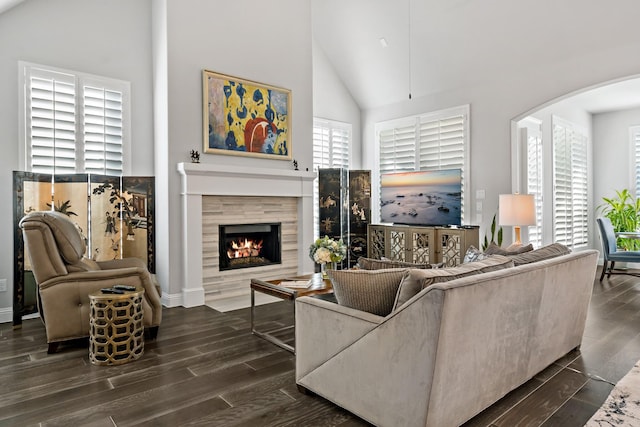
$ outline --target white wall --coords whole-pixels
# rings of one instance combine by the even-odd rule
[[[481,189],[486,190],[486,198],[483,205],[481,237],[498,205],[498,194],[511,192],[511,170],[510,121],[523,113],[554,99],[582,88],[640,73],[640,64],[637,60],[637,53],[640,49],[640,41],[634,28],[619,28],[616,22],[603,21],[597,31],[601,48],[574,56],[563,48],[563,38],[580,39],[591,39],[594,29],[588,26],[577,26],[568,34],[563,33],[563,29],[545,28],[545,31],[557,31],[558,44],[548,44],[549,55],[531,62],[529,68],[517,74],[486,76],[476,83],[424,97],[404,101],[399,104],[368,110],[363,114],[363,166],[373,168],[374,126],[376,122],[469,103],[471,107],[471,125],[470,206],[475,207],[475,191]],[[512,50],[526,55],[527,45],[513,45]],[[484,59],[480,56],[477,60],[480,69]],[[567,21],[575,20],[575,16],[566,16]],[[502,42],[510,43],[506,34]],[[468,72],[473,73],[475,68],[469,67]],[[455,52],[456,56],[465,53]],[[445,38],[439,42],[447,43]]]
[[[343,84],[322,48],[314,40],[313,45],[313,116],[352,124],[351,169],[360,169],[362,164],[362,154],[361,149],[362,145],[361,132],[361,115],[359,107],[349,92],[348,88]]]
[[[166,162],[156,167],[168,170],[168,179],[157,190],[170,196],[157,208],[159,227],[168,232],[168,237],[157,243],[158,265],[164,265],[158,273],[161,282],[168,285],[169,297],[179,294],[182,286],[183,268],[181,261],[184,251],[190,250],[181,246],[181,210],[180,179],[175,164],[190,161],[189,152],[193,149],[201,151],[201,163],[234,166],[240,169],[265,168],[293,170],[292,162],[288,161],[207,154],[203,154],[202,107],[202,70],[205,69],[292,90],[292,152],[301,170],[312,169],[312,118],[313,114],[310,0],[279,0],[275,2],[190,0],[166,0],[168,77],[167,97],[168,103],[168,138]],[[199,252],[187,256],[202,256]],[[153,5],[162,6],[161,2]]]
[[[633,148],[630,143],[629,126],[640,126],[640,108],[625,110],[593,115],[594,167],[595,184],[594,189],[594,202],[596,206],[602,204],[602,197],[614,197],[616,190],[628,189],[634,191],[632,162],[634,158]]]
[[[0,278],[7,278],[9,291],[0,293],[0,321],[9,321],[12,302],[13,270],[13,247],[8,243],[13,241],[13,211],[9,208],[12,198],[12,170],[24,170],[24,165],[18,164],[18,95],[18,64],[20,60],[114,78],[131,82],[132,154],[135,161],[132,166],[132,175],[154,175],[153,149],[151,62],[150,0],[112,0],[108,2],[96,0],[28,0],[0,15],[0,142],[2,149],[0,160],[0,199],[5,201],[5,209],[0,210],[0,235],[6,243],[0,250]]]

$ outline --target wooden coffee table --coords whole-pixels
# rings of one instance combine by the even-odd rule
[[[255,292],[259,292],[285,300],[293,302],[294,319],[295,317],[295,298],[303,296],[309,296],[326,294],[334,292],[333,291],[330,279],[323,279],[320,273],[316,273],[311,275],[295,276],[279,279],[267,281],[256,279],[251,279],[250,287],[251,289],[251,308],[250,312],[251,326],[252,333],[290,352],[295,353],[295,347],[288,344],[278,338],[274,334],[289,329],[294,328],[294,326],[287,326],[273,330],[262,332],[255,329],[254,321],[255,311]],[[293,281],[306,281],[310,280],[312,284],[306,288],[289,288],[282,285],[282,282]]]

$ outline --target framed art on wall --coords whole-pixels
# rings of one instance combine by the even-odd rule
[[[250,156],[286,160],[292,160],[291,120],[291,91],[289,90],[221,74],[203,69],[203,125],[204,153]]]

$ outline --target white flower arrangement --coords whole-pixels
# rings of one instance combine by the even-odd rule
[[[322,264],[342,262],[346,255],[346,246],[341,239],[337,241],[326,236],[323,237],[316,240],[309,248],[309,256],[315,263]]]

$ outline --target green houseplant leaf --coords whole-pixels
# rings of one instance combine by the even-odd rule
[[[490,240],[486,234],[485,235],[482,250],[484,250],[492,243],[496,244],[499,246],[501,246],[503,238],[503,228],[499,227],[497,230],[497,236],[496,235],[497,222],[496,219],[497,214],[494,214],[490,228],[491,233]],[[496,236],[498,241],[496,243]]]
[[[606,217],[611,221],[613,227],[616,232],[632,232],[637,231],[640,226],[640,200],[633,196],[628,189],[619,190],[615,191],[616,197],[603,197],[603,202],[598,208],[601,214]],[[619,248],[627,250],[640,250],[640,241],[633,239],[622,239],[618,238],[617,244]]]

